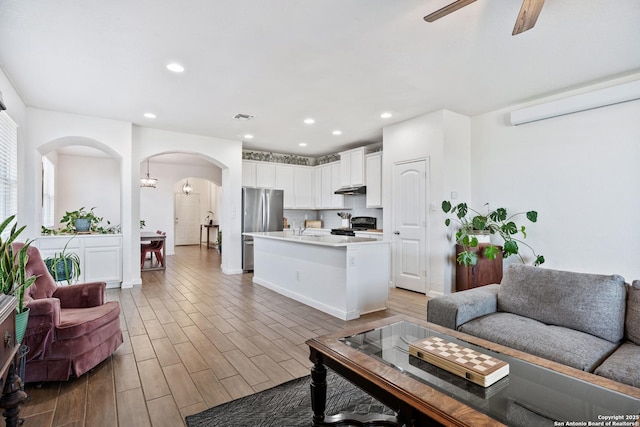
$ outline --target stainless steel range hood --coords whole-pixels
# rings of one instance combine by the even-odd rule
[[[360,186],[348,186],[342,187],[335,191],[335,194],[348,195],[357,195],[366,194],[366,186],[362,185],[358,185]]]

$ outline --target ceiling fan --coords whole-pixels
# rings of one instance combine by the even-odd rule
[[[533,28],[544,4],[544,0],[523,0],[523,2],[514,27],[512,35],[516,35]],[[424,20],[428,22],[433,22],[459,9],[472,3],[477,0],[457,0],[444,7],[424,17]]]

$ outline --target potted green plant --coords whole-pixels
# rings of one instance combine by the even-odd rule
[[[67,211],[60,221],[63,225],[61,229],[63,232],[74,233],[89,233],[92,231],[98,231],[98,227],[103,218],[96,216],[94,212],[95,207],[93,207],[89,210],[86,210],[83,206],[79,209],[74,211]]]
[[[478,261],[478,253],[472,249],[478,247],[479,241],[477,236],[482,234],[497,235],[504,241],[502,252],[503,259],[513,255],[518,256],[523,263],[525,262],[520,252],[520,245],[526,246],[534,256],[533,265],[539,265],[545,262],[543,255],[538,255],[532,247],[523,241],[527,236],[525,225],[519,226],[515,222],[519,216],[525,215],[528,220],[533,223],[537,222],[537,211],[520,212],[509,216],[506,209],[501,207],[483,214],[468,207],[466,203],[460,203],[454,206],[448,201],[442,201],[442,210],[453,217],[445,219],[445,225],[449,226],[453,224],[458,226],[455,236],[456,243],[464,249],[457,256],[457,263],[466,266],[475,266]],[[490,244],[484,248],[483,255],[488,259],[495,259],[501,250],[495,245]]]
[[[66,250],[69,243],[73,238],[72,236],[65,245],[62,252],[58,253],[54,253],[54,255],[43,260],[44,261],[50,273],[56,282],[61,282],[66,281],[69,286],[72,282],[76,282],[80,276],[81,272],[81,262],[78,254],[71,252],[67,253]]]
[[[25,332],[29,313],[28,309],[24,304],[24,293],[35,281],[38,276],[32,276],[28,277],[26,267],[28,259],[27,251],[32,241],[26,241],[21,249],[17,252],[15,252],[12,245],[16,240],[26,226],[18,228],[16,223],[13,225],[5,241],[2,237],[2,234],[15,218],[14,214],[3,221],[0,225],[0,286],[3,293],[7,295],[11,295],[15,297],[17,301],[16,328],[16,342],[21,342]]]

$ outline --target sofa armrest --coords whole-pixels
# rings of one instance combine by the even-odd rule
[[[53,294],[53,297],[59,299],[61,308],[85,308],[97,306],[104,304],[104,294],[106,287],[106,282],[92,282],[65,286],[61,286],[56,289]]]
[[[60,321],[60,301],[56,298],[44,298],[42,299],[34,299],[30,300],[27,306],[29,309],[29,314],[28,329],[36,329],[40,330],[45,329],[52,328],[58,325]]]
[[[487,314],[493,313],[497,311],[497,296],[500,284],[493,284],[434,298],[427,302],[427,321],[455,330],[461,325],[471,320]]]

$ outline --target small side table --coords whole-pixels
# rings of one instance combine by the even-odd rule
[[[209,249],[210,245],[210,233],[211,229],[212,229],[216,230],[216,240],[214,241],[217,241],[217,230],[220,230],[219,229],[219,225],[215,224],[201,224],[200,227],[200,234],[199,243],[201,247],[202,241],[202,232],[203,228],[206,228],[206,248]]]

